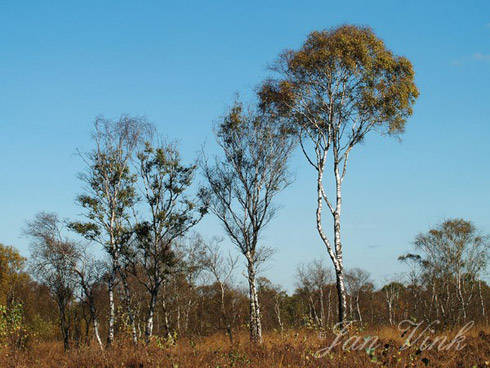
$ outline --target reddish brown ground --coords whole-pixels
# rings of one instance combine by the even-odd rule
[[[335,337],[331,333],[322,340],[317,333],[309,331],[289,332],[282,335],[274,333],[265,334],[263,346],[251,347],[245,333],[241,334],[237,343],[232,347],[223,335],[217,335],[205,338],[183,339],[173,346],[153,344],[149,347],[140,347],[134,348],[129,344],[115,345],[112,349],[102,352],[95,346],[76,349],[64,354],[60,343],[38,343],[23,351],[0,351],[0,367],[34,367],[38,368],[57,367],[89,368],[102,367],[150,367],[193,368],[255,367],[259,368],[286,367],[337,367],[341,368],[380,367],[490,367],[490,334],[488,328],[475,328],[467,335],[465,348],[460,351],[453,349],[446,351],[421,351],[415,346],[400,352],[402,340],[398,331],[394,329],[384,329],[358,333],[363,336],[375,334],[380,336],[381,346],[371,354],[364,349],[360,351],[347,351],[337,348],[322,358],[314,357],[317,351],[328,346]]]

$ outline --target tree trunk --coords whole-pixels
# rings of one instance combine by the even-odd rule
[[[357,294],[356,297],[356,307],[359,320],[359,322],[362,322],[362,317],[360,309],[359,298],[359,294]]]
[[[479,295],[481,307],[481,310],[483,319],[485,319],[486,315],[484,299],[483,298],[481,285],[481,281],[480,279],[478,283],[479,291]]]
[[[145,330],[145,340],[146,344],[149,344],[151,336],[152,336],[153,328],[153,324],[154,314],[157,296],[158,290],[153,289],[151,293],[150,298],[148,313]]]
[[[283,334],[284,329],[281,317],[280,303],[280,299],[278,295],[277,296],[276,294],[274,307],[277,319],[281,334]]]
[[[319,295],[320,299],[320,320],[321,328],[324,328],[325,326],[325,319],[324,302],[324,298],[323,285],[320,286],[320,291]]]
[[[109,309],[108,327],[107,342],[107,347],[111,346],[114,340],[115,313],[114,290],[115,273],[113,269],[110,276],[109,275],[108,286]]]
[[[457,285],[458,297],[460,301],[463,314],[463,320],[466,320],[467,315],[466,314],[466,308],[465,301],[462,290],[461,279],[461,275],[458,275],[457,278]]]
[[[163,317],[163,321],[165,332],[165,337],[167,338],[171,337],[170,327],[169,322],[169,315],[166,302],[165,297],[162,298]]]
[[[190,313],[193,303],[192,296],[190,295],[186,306],[184,309],[184,319],[183,326],[184,324],[183,331],[186,333],[188,331],[189,323],[189,317]]]
[[[334,219],[334,245],[335,253],[332,248],[331,244],[324,232],[322,226],[322,213],[323,201],[327,201],[323,186],[323,175],[324,157],[320,162],[318,166],[317,189],[317,202],[316,219],[317,229],[322,240],[326,247],[335,269],[336,275],[336,285],[338,297],[338,313],[339,327],[343,328],[345,320],[345,313],[347,306],[347,304],[344,277],[342,247],[340,233],[340,215],[342,198],[341,197],[341,179],[338,172],[338,165],[335,165],[336,187],[336,197],[337,201],[335,210],[328,201],[327,203]]]
[[[392,307],[392,301],[390,298],[387,303],[388,305],[388,311],[389,323],[392,327],[393,324],[393,320]]]
[[[69,350],[70,347],[69,342],[69,323],[67,323],[66,318],[66,305],[63,300],[59,300],[58,304],[60,316],[60,328],[62,333],[64,350],[65,352]]]
[[[338,298],[338,310],[339,326],[341,329],[344,327],[345,319],[345,313],[347,308],[347,304],[345,286],[343,271],[342,269],[340,270],[336,270],[336,283]]]
[[[221,312],[227,335],[228,335],[230,342],[230,344],[233,344],[233,336],[230,322],[228,317],[227,316],[225,305],[225,290],[223,282],[219,282],[221,299]]]
[[[348,315],[349,320],[352,320],[353,318],[353,299],[352,295],[347,294],[348,304],[348,310],[346,311],[346,315]]]
[[[262,334],[260,316],[260,311],[257,291],[255,281],[255,266],[251,256],[248,256],[248,272],[249,292],[250,314],[250,339],[252,343],[258,344],[262,344]]]
[[[341,328],[344,326],[346,306],[347,303],[344,276],[343,255],[341,239],[341,220],[342,198],[341,192],[342,178],[339,171],[339,163],[337,142],[334,138],[333,146],[334,160],[334,170],[336,186],[336,204],[335,209],[332,213],[334,221],[334,238],[335,254],[337,262],[336,267],[337,283],[337,287],[339,295],[339,320]],[[343,159],[347,160],[347,156]]]
[[[96,340],[98,344],[101,349],[102,351],[103,349],[103,345],[100,337],[99,330],[99,326],[98,322],[96,318],[93,318],[93,323],[94,333]]]
[[[99,326],[97,318],[97,315],[95,307],[94,298],[92,294],[88,295],[88,300],[90,315],[92,322],[94,331],[94,335],[97,342],[100,348],[103,349],[103,345],[100,337],[99,330]]]
[[[176,329],[179,336],[181,335],[181,327],[180,320],[181,316],[180,307],[180,302],[177,302],[176,317]]]
[[[309,295],[308,294],[309,298],[310,313],[310,317],[317,326],[321,325],[320,324],[320,320],[318,316],[318,315],[313,298],[312,293],[308,291]]]

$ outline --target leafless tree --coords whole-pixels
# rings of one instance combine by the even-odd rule
[[[370,276],[368,272],[363,270],[359,268],[354,268],[346,272],[346,278],[347,290],[350,295],[351,299],[354,299],[357,316],[358,320],[362,323],[362,318],[360,306],[360,297],[361,293],[367,289],[372,285],[370,281]],[[351,314],[353,308],[351,306]]]
[[[70,324],[68,318],[68,306],[72,299],[76,285],[71,260],[77,258],[79,254],[78,248],[76,244],[65,237],[62,232],[63,224],[56,214],[52,213],[42,212],[36,215],[33,220],[27,222],[24,233],[32,239],[31,248],[31,274],[39,281],[47,286],[58,307],[60,328],[62,333],[65,352],[70,348]]]
[[[329,317],[331,308],[330,301],[330,296],[328,296],[328,300],[326,308],[325,307],[325,291],[328,285],[333,282],[333,278],[331,272],[327,269],[322,261],[318,260],[315,260],[306,265],[300,265],[297,270],[298,286],[307,292],[312,317],[318,326],[324,328],[329,318],[326,318],[325,311],[327,308],[327,314]],[[314,298],[318,297],[318,303],[315,303]],[[318,304],[319,312],[317,311],[316,304]]]
[[[238,263],[238,257],[233,257],[230,252],[227,257],[223,257],[221,248],[219,247],[217,239],[214,239],[206,245],[206,252],[204,265],[206,270],[214,277],[215,281],[219,288],[220,292],[220,297],[221,317],[231,344],[233,344],[233,335],[231,323],[231,318],[229,315],[225,301],[225,295],[226,289],[230,287],[232,280],[233,273]]]
[[[259,241],[263,230],[273,217],[276,211],[272,204],[273,197],[289,184],[286,163],[293,148],[293,144],[287,131],[262,115],[250,110],[246,111],[238,101],[220,123],[217,133],[217,141],[225,156],[212,167],[206,161],[202,164],[204,175],[208,183],[210,205],[210,209],[221,221],[228,236],[246,258],[248,276],[250,312],[250,340],[257,343],[262,343],[262,333],[259,303],[256,286],[256,266],[261,254]]]

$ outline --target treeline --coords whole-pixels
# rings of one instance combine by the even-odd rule
[[[182,336],[204,336],[224,332],[232,342],[235,332],[248,328],[249,312],[248,291],[240,286],[236,258],[222,256],[215,242],[206,242],[197,235],[179,244],[178,269],[169,276],[159,295],[154,314],[154,339],[160,344],[173,344]],[[21,347],[33,340],[60,340],[65,338],[69,346],[78,346],[106,339],[109,315],[107,281],[103,271],[89,277],[96,281],[90,284],[90,302],[81,285],[81,279],[67,291],[66,304],[58,304],[58,297],[49,286],[34,280],[27,272],[28,261],[13,248],[0,245],[0,330],[1,344]],[[447,265],[443,268],[452,274],[435,278],[434,270],[416,267],[402,279],[392,280],[381,287],[376,287],[366,271],[355,269],[347,272],[348,308],[348,319],[357,321],[362,326],[394,325],[403,320],[409,319],[415,322],[441,320],[441,328],[471,320],[481,324],[489,324],[487,310],[490,299],[490,287],[475,275],[467,274],[460,270],[464,277],[459,292],[457,274]],[[261,319],[264,330],[281,332],[288,329],[328,329],[337,323],[336,287],[332,273],[321,261],[317,260],[299,266],[296,272],[296,291],[290,295],[279,285],[275,285],[262,276],[257,279],[258,295],[261,306]],[[131,308],[134,314],[137,338],[143,339],[147,321],[148,292],[135,276],[130,275],[127,282],[131,292]],[[115,288],[116,316],[114,326],[115,335],[125,339],[131,336],[131,327],[125,306],[124,286],[119,282]],[[90,309],[92,304],[95,308],[95,315]],[[99,330],[97,337],[94,320]],[[60,314],[60,306],[65,309]]]
[[[64,220],[55,213],[42,212],[27,221],[23,232],[31,240],[31,255],[27,262],[12,248],[2,247],[0,339],[22,346],[29,337],[62,338],[65,349],[94,340],[101,348],[112,345],[117,336],[127,336],[136,344],[143,342],[171,343],[184,334],[206,335],[223,329],[232,342],[235,330],[247,327],[252,343],[262,343],[262,328],[281,330],[294,327],[324,328],[353,319],[372,324],[394,324],[401,319],[425,320],[440,319],[443,324],[457,324],[470,319],[487,322],[488,286],[481,280],[488,261],[488,240],[468,220],[449,219],[414,240],[415,253],[400,255],[400,262],[407,262],[412,270],[406,280],[392,280],[377,290],[365,271],[344,267],[342,220],[342,185],[347,173],[349,154],[371,133],[402,134],[418,94],[410,60],[393,54],[369,28],[345,25],[331,30],[311,33],[300,49],[284,51],[272,68],[273,75],[257,88],[257,100],[249,105],[237,100],[215,126],[215,136],[221,153],[210,159],[204,151],[196,162],[184,163],[176,145],[161,138],[155,128],[144,119],[126,115],[114,121],[100,117],[94,122],[92,151],[80,154],[86,169],[79,175],[82,185],[77,201],[82,213],[80,218]],[[318,261],[297,270],[297,289],[292,296],[260,276],[260,270],[273,253],[260,241],[264,230],[277,213],[274,198],[291,183],[288,165],[290,154],[298,148],[315,172],[315,212],[311,215],[334,272]],[[204,239],[195,233],[195,227],[205,215],[217,217],[228,239],[240,253],[238,258],[224,254],[216,239]],[[245,263],[246,291],[237,286],[237,263]],[[198,175],[205,184],[198,188]]]

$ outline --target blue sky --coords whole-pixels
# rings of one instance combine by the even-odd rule
[[[120,1],[40,1],[0,1],[0,242],[18,247],[26,255],[29,242],[20,235],[25,220],[41,210],[56,211],[62,216],[74,218],[80,211],[73,202],[81,187],[76,175],[84,167],[75,150],[87,151],[90,147],[89,133],[94,116],[118,117],[121,113],[144,115],[157,126],[162,134],[178,141],[186,159],[195,158],[204,142],[211,153],[215,150],[211,127],[233,99],[236,92],[246,96],[268,73],[266,68],[282,49],[298,47],[309,32],[346,23],[370,25],[395,53],[406,56],[413,62],[420,95],[402,141],[372,136],[354,151],[344,187],[344,242],[346,267],[363,267],[379,282],[404,269],[395,258],[409,249],[415,235],[448,217],[463,217],[471,220],[485,232],[490,232],[490,5],[489,1],[305,1],[182,2]],[[267,230],[263,241],[278,250],[265,274],[271,281],[293,288],[296,264],[319,258],[329,261],[314,227],[314,192],[313,171],[298,153],[290,163],[296,181],[277,198],[280,213]],[[210,216],[199,225],[199,231],[208,237],[222,234],[219,224]]]

